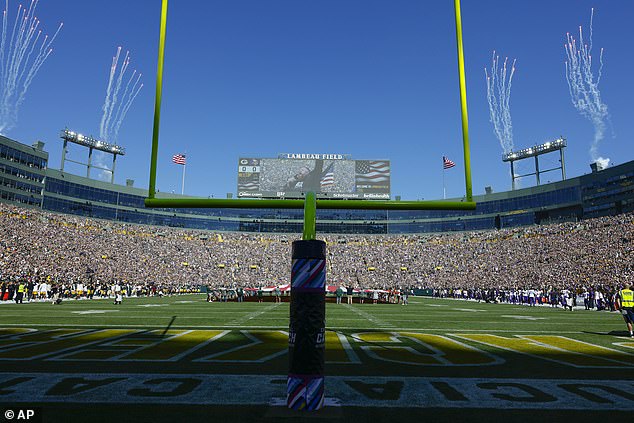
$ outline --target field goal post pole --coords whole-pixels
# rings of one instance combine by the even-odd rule
[[[460,0],[454,0],[455,19],[456,27],[456,37],[458,60],[459,81],[461,110],[461,117],[463,140],[463,150],[466,197],[466,201],[472,202],[472,184],[471,175],[470,152],[470,146],[468,124],[468,114],[464,57]]]
[[[462,125],[465,174],[465,198],[461,201],[381,201],[316,199],[315,192],[307,192],[304,199],[259,199],[253,200],[231,199],[173,198],[156,198],[156,181],[165,42],[167,20],[168,0],[162,0],[155,100],[149,186],[145,206],[149,208],[229,208],[262,209],[304,209],[304,220],[302,240],[294,242],[292,247],[291,314],[289,321],[289,370],[287,382],[287,407],[299,410],[318,410],[324,406],[324,379],[323,375],[325,344],[325,276],[326,242],[316,240],[316,209],[405,210],[475,210],[476,205],[472,197],[472,189],[465,76],[460,5],[460,0],[454,0]],[[306,323],[306,316],[311,316],[310,322]]]
[[[324,380],[325,352],[325,300],[326,278],[326,242],[316,239],[316,193],[308,192],[305,197],[304,208],[304,222],[302,239],[292,242],[291,295],[289,319],[289,364],[287,380],[287,407],[294,410],[318,410],[323,407],[325,398]]]

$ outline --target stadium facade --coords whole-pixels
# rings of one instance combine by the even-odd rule
[[[37,142],[31,147],[0,135],[0,201],[56,212],[129,223],[221,231],[296,233],[302,231],[303,210],[229,209],[148,209],[144,207],[147,190],[134,187],[131,182],[123,186],[84,177],[48,168],[48,156],[43,143]],[[318,210],[317,230],[322,233],[397,234],[487,230],[563,221],[571,221],[634,211],[634,160],[623,164],[562,181],[510,191],[474,196],[477,206],[476,211],[375,211],[353,210]],[[157,193],[157,198],[184,198],[178,195]]]

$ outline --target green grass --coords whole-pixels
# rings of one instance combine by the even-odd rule
[[[540,399],[523,398],[528,394],[514,384],[537,387],[546,393],[543,400],[554,408],[611,408],[625,411],[634,409],[634,397],[622,399],[619,393],[582,384],[605,383],[620,389],[634,379],[634,340],[624,336],[625,324],[617,313],[494,304],[412,297],[409,306],[386,304],[327,304],[326,321],[328,330],[326,356],[327,396],[331,393],[344,405],[320,414],[329,420],[348,419],[353,415],[373,421],[390,421],[390,416],[416,416],[423,419],[426,409],[438,407],[434,415],[454,419],[456,407],[473,407],[476,419],[487,419],[488,409],[511,408],[541,409]],[[15,401],[9,382],[23,373],[37,381],[37,387],[51,384],[31,397],[44,407],[46,420],[57,421],[50,410],[69,410],[65,403],[77,403],[77,410],[98,410],[85,402],[106,404],[123,402],[135,413],[154,399],[119,396],[119,391],[95,387],[86,398],[70,389],[62,400],[49,392],[65,377],[104,378],[127,389],[146,391],[167,378],[187,379],[196,393],[208,392],[200,401],[183,394],[170,406],[171,413],[179,413],[179,401],[215,412],[232,419],[231,396],[219,395],[220,403],[203,387],[246,376],[236,387],[247,390],[254,399],[241,399],[244,408],[261,410],[250,417],[235,411],[237,421],[295,421],[296,415],[280,415],[284,407],[262,406],[269,388],[278,401],[283,400],[287,362],[288,303],[206,303],[204,295],[187,295],[174,297],[127,299],[119,306],[108,300],[65,301],[59,306],[44,303],[0,304],[0,400]],[[448,396],[436,405],[432,396],[416,397],[415,385],[434,382]],[[447,384],[453,384],[468,399],[453,399]],[[164,414],[158,421],[171,421]],[[578,415],[591,416],[591,410]]]
[[[73,326],[165,328],[175,316],[172,328],[257,328],[283,329],[288,327],[289,304],[261,303],[247,302],[207,303],[202,295],[185,295],[163,298],[126,298],[122,305],[113,305],[111,300],[96,300],[64,301],[60,306],[53,306],[49,303],[7,304],[0,306],[0,314],[3,326],[29,325],[40,327],[66,327]],[[588,329],[596,328],[597,332],[613,330],[622,331],[625,327],[617,313],[585,311],[566,312],[559,308],[518,306],[502,304],[490,304],[456,300],[443,300],[419,297],[411,298],[409,306],[386,304],[341,304],[327,303],[327,329],[394,329],[448,331],[458,330],[515,331],[561,331],[581,333]],[[545,321],[500,317],[506,315],[516,315],[545,319]],[[78,314],[91,311],[106,311],[102,314]]]

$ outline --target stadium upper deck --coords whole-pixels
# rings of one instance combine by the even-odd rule
[[[483,195],[473,197],[478,204],[475,212],[457,211],[402,211],[318,210],[317,231],[328,233],[395,234],[482,230],[529,225],[557,221],[566,221],[618,214],[634,210],[634,160],[621,165],[563,181],[511,191]],[[47,168],[48,154],[40,144],[31,147],[0,136],[0,201],[25,204],[51,211],[123,222],[220,231],[271,232],[302,232],[302,210],[146,209],[143,202],[148,190],[103,182]],[[179,197],[162,193],[162,197]]]

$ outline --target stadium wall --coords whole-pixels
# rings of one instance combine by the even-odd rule
[[[37,142],[32,146],[25,145],[0,135],[0,201],[26,206],[41,207],[43,198],[44,180],[48,162],[48,153],[43,150],[44,143]]]
[[[318,210],[317,230],[321,233],[364,234],[396,234],[486,230],[581,219],[622,213],[634,210],[634,160],[624,164],[563,181],[511,191],[474,196],[477,206],[475,212],[459,211],[383,211],[361,210]],[[297,233],[302,231],[303,210],[175,209],[146,209],[143,202],[148,190],[90,179],[47,167],[48,155],[42,148],[30,147],[0,136],[0,201],[39,207],[44,210],[129,223],[219,231]],[[158,198],[184,198],[179,195],[156,193]]]

